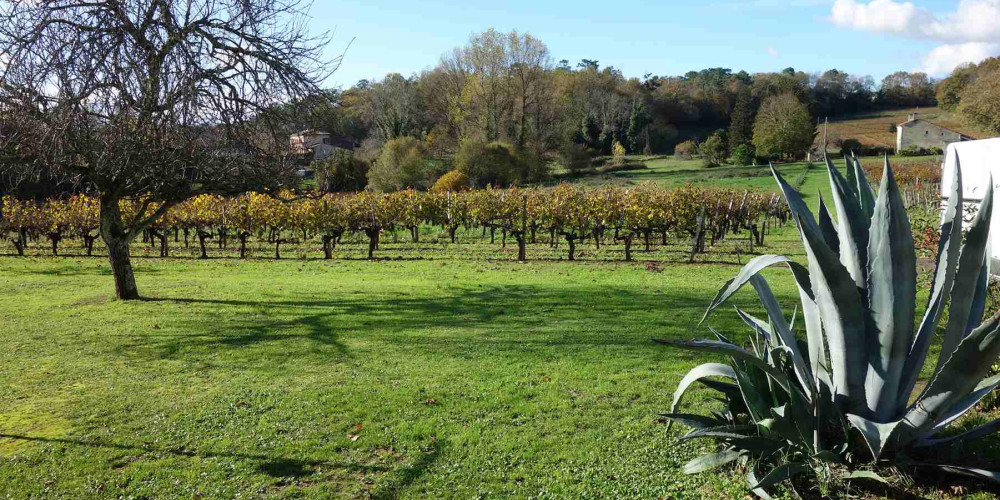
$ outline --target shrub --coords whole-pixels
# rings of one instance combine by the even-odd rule
[[[484,187],[490,185],[497,187],[508,186],[516,181],[517,173],[521,168],[511,146],[504,143],[496,142],[488,144],[472,140],[467,140],[462,142],[459,149],[454,158],[454,165],[456,169],[466,174],[475,187]]]
[[[592,168],[592,163],[590,154],[583,145],[571,144],[567,144],[559,151],[559,160],[563,167],[573,175]]]
[[[687,140],[676,145],[674,151],[675,157],[679,159],[689,159],[698,153],[698,146],[696,140]]]
[[[720,442],[722,450],[690,461],[683,469],[692,474],[741,460],[746,463],[750,488],[759,494],[772,485],[804,476],[850,479],[864,478],[885,481],[871,469],[878,467],[935,470],[996,480],[997,473],[943,461],[959,455],[941,451],[991,434],[1000,428],[997,420],[961,433],[952,432],[951,425],[1000,384],[1000,377],[987,378],[1000,353],[1000,312],[982,322],[988,294],[988,247],[993,198],[992,186],[988,186],[978,212],[963,241],[960,171],[955,172],[941,226],[941,240],[926,312],[916,316],[917,271],[914,243],[900,191],[892,175],[883,175],[879,197],[871,187],[859,162],[855,160],[844,175],[829,165],[832,192],[840,213],[836,224],[821,199],[816,219],[798,193],[774,172],[804,242],[807,266],[783,256],[764,255],[751,260],[713,299],[702,321],[748,283],[754,288],[768,316],[760,320],[737,308],[736,313],[753,331],[747,350],[716,331],[716,340],[658,341],[669,346],[727,356],[729,364],[707,363],[694,368],[681,381],[666,419],[694,428],[682,440],[709,438]],[[805,342],[798,340],[761,272],[771,265],[787,265],[798,287]],[[677,413],[684,394],[695,380],[721,393],[726,407],[707,416]],[[916,385],[947,307],[939,357],[925,388]],[[868,248],[879,249],[879,259],[868,259]],[[724,383],[709,377],[730,379]]]
[[[517,171],[517,180],[522,183],[538,182],[547,178],[549,174],[549,169],[548,160],[542,151],[540,147],[527,146],[519,149],[515,152],[516,165]]]
[[[432,166],[427,155],[423,142],[413,137],[399,137],[388,141],[381,149],[378,159],[368,172],[369,185],[377,191],[388,192],[401,190],[407,188],[426,189],[430,183]]]
[[[620,142],[616,140],[613,144],[612,149],[613,165],[622,165],[625,161],[626,151],[624,147]]]
[[[462,172],[457,170],[453,170],[440,177],[431,188],[430,191],[435,192],[450,192],[463,191],[469,187],[469,179],[467,175]]]
[[[315,169],[317,185],[323,190],[329,192],[343,192],[360,191],[366,188],[369,164],[356,157],[353,152],[338,148],[333,151],[329,157],[323,160],[315,161],[313,165]]]
[[[922,156],[935,155],[939,155],[943,154],[943,150],[940,148],[925,148],[917,146],[909,146],[898,151],[897,155],[904,157]]]
[[[845,139],[841,141],[840,150],[840,156],[848,156],[853,153],[858,155],[862,151],[863,147],[862,143],[857,139],[849,138],[851,139]]]
[[[717,131],[706,140],[699,148],[701,153],[703,166],[709,168],[719,166],[724,162],[727,155],[727,142],[722,131]]]
[[[744,166],[753,164],[755,161],[755,151],[752,145],[748,144],[740,144],[733,149],[731,153],[730,162],[735,165]]]

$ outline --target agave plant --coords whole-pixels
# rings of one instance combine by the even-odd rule
[[[748,478],[752,491],[766,498],[766,488],[799,475],[833,472],[852,478],[882,479],[873,472],[880,465],[923,466],[1000,481],[999,473],[959,465],[917,460],[933,455],[934,447],[952,446],[1000,430],[1000,420],[957,434],[948,427],[1000,384],[1000,375],[987,377],[1000,352],[1000,314],[983,321],[989,278],[989,232],[992,209],[992,182],[963,241],[961,169],[954,170],[949,198],[942,215],[941,234],[933,282],[925,311],[916,317],[916,256],[908,218],[887,157],[877,197],[857,159],[850,157],[845,176],[827,161],[837,217],[833,217],[821,198],[817,220],[797,193],[772,166],[772,171],[788,203],[806,251],[807,266],[779,255],[762,255],[749,262],[713,299],[701,323],[748,282],[754,289],[767,315],[766,321],[737,308],[735,312],[753,331],[746,349],[713,329],[716,340],[656,341],[674,347],[729,356],[729,364],[706,363],[691,370],[678,385],[667,419],[694,428],[681,439],[712,438],[722,445],[721,451],[697,458],[684,467],[691,474],[741,460],[750,463]],[[800,303],[788,321],[760,271],[775,265],[787,266],[798,287]],[[706,416],[678,412],[683,395],[696,381],[720,393],[727,406]],[[945,309],[948,313],[940,338],[941,352],[925,385],[918,390],[918,380]]]

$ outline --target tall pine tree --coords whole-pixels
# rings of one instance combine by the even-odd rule
[[[749,88],[744,85],[738,92],[736,101],[731,116],[731,122],[728,133],[730,150],[735,150],[738,146],[752,143],[753,134],[754,112],[751,94]]]

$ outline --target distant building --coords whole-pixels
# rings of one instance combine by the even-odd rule
[[[950,143],[972,140],[970,137],[919,118],[917,113],[911,113],[907,122],[897,125],[897,139],[896,148],[897,152],[912,147],[927,149],[939,149],[944,151]]]
[[[334,149],[344,149],[353,150],[356,146],[354,141],[346,137],[336,137],[327,132],[315,130],[305,130],[290,136],[289,142],[292,150],[298,154],[305,155],[309,153],[313,153],[311,160],[320,160],[325,159],[330,156]]]

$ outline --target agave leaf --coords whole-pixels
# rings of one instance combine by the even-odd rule
[[[847,418],[850,424],[861,433],[873,456],[877,461],[886,448],[890,441],[894,439],[896,430],[901,421],[897,421],[888,423],[879,423],[871,421],[863,417],[853,414],[846,414]]]
[[[867,289],[866,276],[869,219],[863,213],[857,197],[857,192],[840,173],[828,158],[827,164],[834,202],[838,215],[839,254],[841,263],[847,269],[854,280],[857,287],[863,289]]]
[[[863,213],[867,219],[871,219],[873,214],[876,201],[875,193],[868,181],[867,176],[860,162],[853,154],[851,160],[846,166],[849,171],[853,168],[858,197]],[[885,168],[890,168],[887,154],[885,157]]]
[[[713,428],[728,425],[728,422],[711,417],[695,414],[690,414],[670,413],[668,414],[660,414],[659,416],[672,422],[676,422],[694,429],[700,429]]]
[[[742,361],[736,361],[734,364],[742,400],[746,406],[751,419],[756,423],[766,418],[770,407],[770,402],[774,399],[768,377],[759,369],[754,366]]]
[[[747,480],[752,492],[760,498],[764,500],[772,500],[772,498],[766,491],[761,488],[755,488],[754,486],[759,482],[756,476],[752,466],[750,466],[747,475]]]
[[[988,256],[987,252],[993,201],[992,175],[979,210],[966,236],[959,260],[958,267],[951,293],[951,301],[948,313],[948,319],[942,343],[941,352],[935,372],[940,371],[954,353],[956,348],[969,332],[969,321],[973,311],[982,308],[976,302],[986,299],[978,293],[978,287],[969,285],[979,282]]]
[[[819,200],[819,224],[824,240],[834,253],[839,253],[839,238],[835,224],[821,194]]]
[[[798,390],[796,386],[792,383],[784,373],[759,358],[753,354],[737,346],[720,341],[702,340],[680,341],[671,340],[653,339],[657,343],[684,349],[709,352],[726,355],[740,361],[746,362],[761,370],[777,382],[787,391]]]
[[[807,397],[811,394],[813,383],[806,361],[799,350],[796,340],[784,317],[778,303],[765,279],[758,275],[750,277],[750,282],[756,291],[761,302],[767,312],[773,326],[773,330],[784,347],[788,349],[789,355],[795,368],[795,372]]]
[[[744,311],[738,307],[734,306],[737,316],[741,319],[752,329],[756,331],[759,330],[764,333],[768,337],[772,336],[771,325],[761,319],[754,316]]]
[[[751,486],[751,489],[764,488],[772,486],[779,483],[793,478],[799,475],[813,472],[811,468],[805,464],[792,462],[783,464],[773,469],[756,484]]]
[[[698,380],[698,382],[707,387],[722,393],[729,399],[743,399],[739,391],[739,387],[735,384],[728,383],[710,379],[703,378]]]
[[[676,413],[684,395],[687,390],[694,382],[707,377],[722,377],[735,380],[736,375],[732,367],[728,365],[719,363],[706,363],[696,367],[688,372],[682,379],[674,393],[672,402],[669,413]]]
[[[921,447],[926,447],[937,446],[946,444],[978,439],[994,433],[1000,430],[1000,419],[996,419],[988,423],[958,434],[935,439],[924,439],[916,442],[914,446]]]
[[[750,260],[740,271],[736,276],[728,281],[720,290],[710,304],[699,324],[703,324],[710,314],[744,286],[751,278],[764,269],[770,266],[781,263],[791,262],[791,259],[778,255],[761,255]]]
[[[844,479],[850,480],[857,479],[864,479],[876,481],[886,485],[890,485],[889,481],[874,472],[870,471],[858,470],[845,475]]]
[[[868,360],[868,342],[862,302],[859,290],[849,272],[816,232],[804,224],[801,225],[808,259],[812,287],[830,350],[830,359],[833,387],[838,404],[846,407],[855,413],[867,411],[864,389]]]
[[[897,407],[903,407],[908,404],[910,396],[926,359],[928,349],[950,294],[957,267],[962,240],[962,197],[963,193],[961,171],[958,166],[952,173],[951,190],[942,215],[939,246],[931,291],[925,312],[904,365],[901,386],[898,394]]]
[[[857,185],[858,187],[857,180],[856,171],[853,167],[854,153],[853,155],[853,151],[850,155],[844,155],[845,165],[845,175],[848,185],[854,189],[855,196],[858,196]]]
[[[819,461],[832,463],[839,464],[844,464],[846,463],[843,457],[831,450],[823,450],[812,455],[812,458]]]
[[[961,466],[940,464],[919,463],[914,465],[926,468],[934,468],[949,473],[971,477],[979,479],[986,479],[995,483],[1000,483],[1000,472],[990,471],[982,469]]]
[[[702,429],[693,431],[679,438],[679,443],[693,439],[708,438],[725,442],[738,449],[760,454],[772,453],[782,446],[781,442],[756,435],[756,426],[722,426],[721,427]]]
[[[916,437],[927,432],[947,414],[948,410],[970,395],[990,370],[992,364],[1000,354],[1000,312],[974,330],[958,345],[953,354],[937,374],[933,377],[922,395],[907,413],[905,419],[907,426],[912,429],[912,437]]]
[[[742,452],[735,450],[724,450],[719,452],[707,454],[690,461],[683,467],[684,474],[694,474],[711,470],[718,468],[733,462],[740,458]]]
[[[988,298],[988,291],[992,260],[991,245],[988,239],[986,249],[984,253],[984,262],[975,286],[975,293],[967,322],[966,332],[969,332],[981,323],[985,312]]]
[[[952,422],[960,417],[970,409],[976,406],[985,396],[993,391],[998,386],[1000,386],[1000,375],[995,375],[984,380],[978,384],[971,394],[954,404],[939,420],[929,433],[932,435],[944,431]]]
[[[814,216],[798,192],[788,184],[775,168],[772,164],[768,164],[785,198],[793,219],[800,229],[805,225],[817,230],[818,228]]]
[[[871,351],[865,391],[869,407],[878,421],[887,421],[900,412],[897,406],[899,384],[906,359],[913,341],[913,320],[915,313],[916,289],[916,255],[907,212],[887,159],[871,222],[868,255],[868,293],[870,314],[877,331],[878,348]]]

